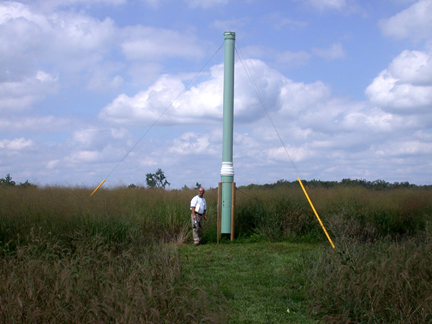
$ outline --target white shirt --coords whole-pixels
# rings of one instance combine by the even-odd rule
[[[196,196],[192,198],[191,203],[191,208],[194,207],[196,213],[203,214],[206,209],[206,202],[205,198],[202,198],[198,196],[200,195],[196,195]]]

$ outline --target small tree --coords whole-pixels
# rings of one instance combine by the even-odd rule
[[[202,187],[202,185],[200,183],[196,182],[195,189],[198,189]]]
[[[20,182],[19,187],[26,188],[35,187],[37,186],[31,183],[27,180],[23,183],[21,183]]]
[[[146,176],[146,181],[147,187],[152,188],[164,188],[168,185],[169,186],[170,184],[167,180],[165,176],[163,171],[159,168],[154,174],[152,173],[147,173]]]
[[[0,178],[0,186],[15,186],[16,184],[16,182],[11,179],[13,178],[9,175],[11,174],[7,174],[5,178]],[[18,187],[23,188],[32,187],[36,187],[36,185],[32,184],[27,180],[23,183],[19,183]]]
[[[0,181],[0,185],[11,186],[15,186],[15,181],[12,181],[12,176],[11,178],[10,174],[7,174],[5,178],[1,178]]]

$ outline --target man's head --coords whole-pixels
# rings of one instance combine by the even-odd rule
[[[205,189],[201,187],[200,189],[199,187],[198,194],[200,197],[204,197],[203,196],[205,192]]]

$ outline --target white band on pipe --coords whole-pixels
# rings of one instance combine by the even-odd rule
[[[221,175],[222,176],[234,176],[234,172],[233,163],[231,162],[222,162]]]

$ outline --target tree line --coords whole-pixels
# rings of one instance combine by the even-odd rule
[[[368,189],[381,190],[404,188],[415,188],[432,189],[432,185],[418,185],[407,182],[395,182],[391,183],[380,179],[372,181],[368,181],[364,179],[355,179],[345,178],[340,181],[325,181],[313,179],[314,180],[302,180],[303,185],[312,188],[322,188],[351,187],[363,187]],[[285,180],[286,179],[281,179],[274,183],[261,185],[252,184],[245,186],[239,188],[253,189],[264,188],[269,189],[287,187],[297,187],[299,184],[297,180],[293,181]]]
[[[17,185],[15,181],[13,181],[11,176],[12,175],[8,174],[3,178],[0,178],[0,187],[7,187],[16,186],[16,185],[20,187],[28,187],[37,186],[33,184],[31,184],[27,179],[24,183],[20,183]]]
[[[345,178],[340,181],[325,181],[313,179],[314,180],[302,180],[303,185],[309,188],[322,188],[351,187],[363,187],[368,189],[381,190],[404,188],[413,188],[432,189],[432,185],[418,185],[407,182],[395,182],[391,183],[380,179],[372,181],[368,181],[364,179],[355,179]],[[146,173],[146,184],[147,188],[155,188],[164,189],[170,185],[162,169],[158,168],[155,173]],[[299,185],[297,180],[292,181],[281,179],[273,183],[260,185],[256,184],[252,184],[238,187],[241,189],[259,189],[263,188],[268,189],[286,188],[295,187]],[[13,181],[11,175],[7,174],[4,178],[0,178],[0,187],[8,187],[12,186],[27,187],[36,187],[36,185],[31,183],[27,180],[24,182],[17,185],[15,181]],[[128,188],[140,188],[134,184],[130,184]],[[194,188],[200,188],[201,184],[197,182]],[[184,190],[189,189],[186,185],[182,189]]]

